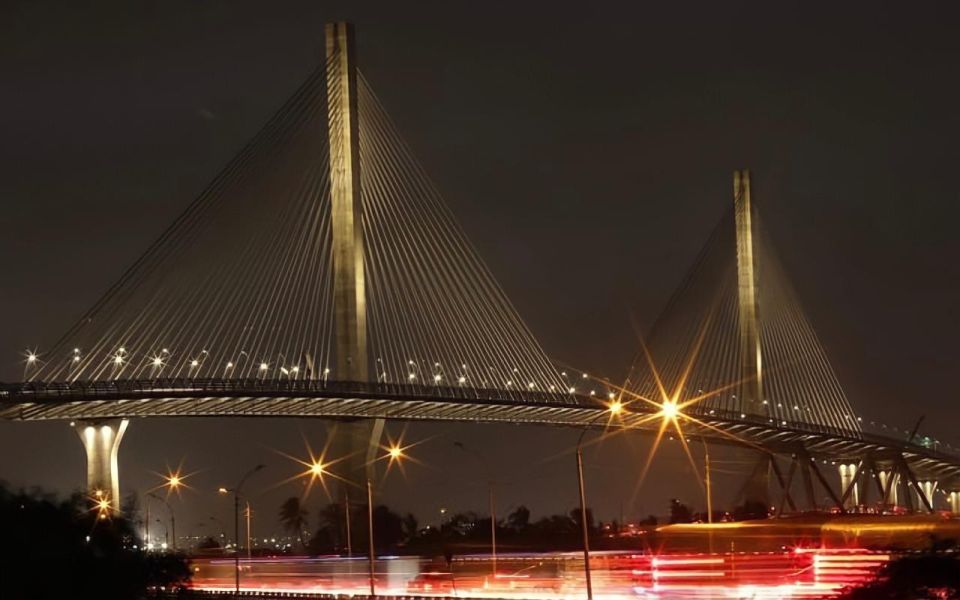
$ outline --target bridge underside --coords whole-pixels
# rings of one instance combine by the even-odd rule
[[[132,381],[6,385],[0,388],[0,420],[98,420],[152,417],[285,417],[364,418],[528,424],[604,428],[656,432],[661,423],[653,406],[635,402],[612,421],[598,417],[608,406],[590,396],[559,396],[545,393],[489,391],[444,387],[305,381]],[[776,426],[760,418],[712,414],[681,418],[681,426],[687,438],[706,438],[715,442],[755,447],[774,454],[791,454],[800,449],[813,459],[841,461],[869,458],[877,461],[894,460],[902,456],[918,477],[960,482],[960,458],[893,438],[848,431]]]

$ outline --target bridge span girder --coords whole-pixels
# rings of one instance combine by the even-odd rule
[[[108,382],[77,384],[21,384],[0,386],[0,420],[98,420],[162,416],[219,417],[288,417],[293,416],[344,419],[383,419],[535,424],[561,426],[605,426],[605,419],[596,419],[598,411],[607,410],[606,404],[589,396],[572,396],[564,403],[545,394],[517,393],[506,397],[501,392],[427,386],[298,381],[180,381]],[[886,437],[837,431],[772,426],[761,419],[743,419],[736,415],[696,415],[696,421],[683,421],[682,426],[689,439],[704,438],[721,443],[751,447],[778,456],[802,455],[813,461],[858,462],[869,456],[881,470],[891,470],[894,464],[907,465],[917,481],[938,481],[940,489],[953,489],[960,481],[960,459],[942,452]],[[641,407],[623,413],[610,427],[655,432],[660,421],[650,419],[653,410]]]

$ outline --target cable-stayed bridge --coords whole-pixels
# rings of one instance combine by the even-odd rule
[[[76,421],[87,452],[89,485],[119,499],[115,458],[129,418],[159,416],[310,416],[345,419],[343,442],[359,456],[354,470],[370,463],[385,419],[459,420],[658,429],[668,420],[682,420],[684,434],[748,446],[762,451],[754,479],[776,478],[784,505],[796,509],[793,488],[802,483],[809,503],[816,506],[815,484],[824,487],[840,508],[864,502],[874,479],[882,502],[932,507],[932,490],[940,484],[960,510],[959,459],[922,445],[864,432],[760,227],[747,172],[736,173],[733,205],[652,331],[625,387],[608,387],[557,367],[536,341],[444,203],[357,66],[352,29],[343,23],[327,26],[326,59],[204,191],[71,329],[50,347],[25,359],[24,381],[0,388],[0,418],[24,420],[59,419]],[[843,483],[837,493],[816,461],[839,461]],[[606,420],[610,390],[628,409]]]

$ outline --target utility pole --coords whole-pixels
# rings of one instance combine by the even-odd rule
[[[366,483],[368,504],[368,534],[369,556],[369,575],[370,597],[376,597],[375,576],[375,555],[373,525],[373,510],[372,487],[371,481],[368,479]]]
[[[497,568],[496,537],[496,518],[495,503],[494,484],[492,480],[489,484],[489,507],[491,522],[491,547],[492,567],[493,577],[496,578]]]
[[[149,495],[145,501],[145,538],[146,549],[149,549],[150,543],[150,531],[149,524],[150,522]]]
[[[489,509],[491,524],[491,552],[492,576],[496,578],[497,566],[496,525],[495,496],[495,482],[493,478],[493,471],[486,459],[477,452],[468,448],[461,442],[455,441],[454,446],[465,452],[470,454],[482,467],[489,479],[488,484]]]
[[[349,493],[345,490],[344,500],[346,535],[346,541],[347,557],[352,559],[352,550],[351,521],[349,497]]]
[[[705,438],[701,438],[703,443],[704,449],[705,477],[706,498],[708,518],[708,524],[713,524],[712,496],[711,483],[710,458],[707,445]]]
[[[251,509],[249,501],[246,501],[246,540],[247,554],[248,562],[252,557],[251,530]]]

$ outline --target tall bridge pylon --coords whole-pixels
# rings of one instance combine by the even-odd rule
[[[750,184],[750,172],[746,170],[734,171],[734,207],[736,234],[736,256],[738,291],[738,313],[740,356],[740,394],[746,400],[753,402],[763,402],[763,367],[760,329],[760,306],[757,257],[754,252],[753,225],[753,209]]]
[[[26,379],[33,385],[50,385],[72,390],[145,384],[156,389],[296,389],[324,395],[327,388],[350,392],[389,387],[394,397],[479,398],[506,404],[575,403],[576,389],[547,357],[466,236],[357,65],[354,28],[348,23],[326,25],[325,59],[267,123],[106,293],[55,343],[27,365]],[[346,412],[337,422],[336,451],[356,480],[366,465],[368,478],[385,421],[350,419]],[[99,470],[89,483],[115,488],[116,473],[90,455]],[[113,423],[83,422],[97,432]]]
[[[658,378],[675,401],[692,403],[685,409],[696,415],[760,419],[773,427],[802,427],[857,436],[861,428],[821,344],[762,227],[761,217],[752,195],[750,172],[742,169],[733,175],[733,202],[712,233],[708,241],[644,339],[650,360],[637,359],[630,376],[630,390],[646,397],[659,398]]]
[[[350,381],[368,381],[367,312],[364,254],[363,215],[359,143],[358,75],[354,29],[350,23],[327,23],[325,31],[327,74],[328,124],[330,179],[334,330],[337,371]],[[337,482],[345,489],[337,491],[337,497],[349,495],[346,486],[360,484],[356,477],[363,471],[366,480],[374,480],[377,451],[385,424],[383,419],[341,422],[333,448],[335,455],[348,458],[342,462],[346,476]]]

